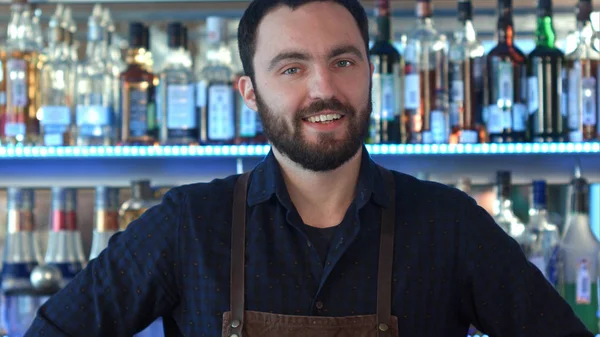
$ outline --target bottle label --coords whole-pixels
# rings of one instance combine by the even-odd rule
[[[405,108],[413,110],[419,108],[420,102],[420,86],[419,88],[420,83],[418,74],[407,74],[405,77]]]
[[[583,135],[582,131],[576,130],[578,131],[573,131],[569,132],[569,141],[572,142],[582,142],[583,140]]]
[[[546,278],[547,278],[546,266],[546,262],[544,257],[543,256],[535,255],[536,256],[531,256],[529,259],[529,261],[539,269]]]
[[[257,134],[257,130],[258,124],[257,119],[257,112],[253,110],[248,107],[240,96],[239,105],[241,110],[240,111],[239,129],[240,137],[249,138],[255,137]]]
[[[111,111],[111,107],[105,107],[100,105],[96,105],[86,106],[78,105],[76,108],[76,122],[78,126],[82,126],[86,125],[93,126],[105,126],[111,124],[112,115]]]
[[[512,127],[513,131],[520,132],[525,131],[526,109],[527,109],[525,105],[523,104],[514,104],[513,106],[512,113],[513,119],[512,123]],[[507,125],[511,128],[510,124]],[[509,119],[508,123],[510,123],[510,119]],[[510,113],[508,116],[510,117]]]
[[[20,136],[24,136],[26,132],[26,127],[25,123],[8,123],[8,121],[5,125],[4,130],[5,135],[11,137]]]
[[[539,107],[538,77],[537,76],[533,76],[528,78],[527,86],[528,90],[528,106],[529,114],[533,114],[538,111]]]
[[[487,127],[489,133],[501,133],[504,128],[504,123],[503,110],[499,109],[497,105],[493,104],[488,106],[487,113]]]
[[[205,81],[198,81],[196,85],[196,106],[201,109],[202,108],[206,107],[207,101],[207,85]]]
[[[196,128],[198,125],[196,111],[194,105],[194,85],[167,85],[167,109],[166,113],[167,117],[167,129],[189,129]]]
[[[2,266],[1,279],[2,279],[1,286],[3,292],[9,292],[15,290],[31,289],[32,287],[30,279],[30,275],[33,270],[38,264],[37,262],[13,263],[8,263],[4,262]]]
[[[504,103],[502,106],[509,107],[513,104],[514,100],[513,74],[513,66],[511,61],[500,61],[498,65],[497,74],[498,72],[498,79],[499,79],[497,88],[498,92],[498,99]]]
[[[478,134],[476,131],[470,130],[462,130],[459,137],[459,143],[462,144],[473,144],[478,143]]]
[[[40,108],[40,112],[39,116],[40,122],[43,126],[58,125],[63,126],[71,124],[71,117],[70,108],[66,106],[44,106]]]
[[[435,110],[430,113],[431,133],[431,142],[439,144],[440,143],[447,143],[447,138],[448,131],[446,116],[443,111]]]
[[[567,96],[568,104],[567,102],[568,110],[567,114],[568,118],[568,125],[569,129],[575,130],[579,129],[580,125],[580,119],[579,108],[580,104],[579,97],[581,77],[581,65],[579,62],[575,62],[572,69],[569,71],[568,78],[568,92]]]
[[[11,105],[14,107],[25,107],[28,102],[28,88],[26,74],[27,68],[27,64],[25,60],[17,59],[9,59],[7,62],[7,87],[10,91]]]
[[[148,120],[147,116],[148,110],[148,92],[145,90],[131,89],[129,93],[130,101],[130,115],[129,132],[132,137],[141,137],[146,135],[148,131]]]
[[[461,80],[455,80],[451,82],[451,92],[450,90],[451,95],[450,114],[450,125],[453,126],[460,125],[460,110],[464,103],[464,82]]]
[[[596,92],[596,79],[592,77],[587,77],[582,79],[582,124],[585,126],[592,126],[596,125],[596,117],[597,113],[596,106],[596,101],[597,97]]]
[[[588,259],[583,258],[579,262],[577,271],[576,284],[576,304],[591,304],[591,277],[589,271]]]
[[[220,84],[210,85],[208,92],[208,138],[211,140],[228,140],[234,138],[235,134],[235,121],[234,117],[235,113],[234,106],[234,92],[231,86]]]

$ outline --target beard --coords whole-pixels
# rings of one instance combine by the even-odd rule
[[[335,98],[313,102],[310,106],[296,111],[293,117],[291,130],[285,118],[285,114],[273,111],[262,98],[254,84],[257,108],[262,122],[265,135],[272,145],[285,156],[305,169],[317,172],[334,170],[348,161],[358,152],[369,132],[370,116],[372,110],[371,93],[372,88],[369,84],[369,95],[363,109],[358,113],[354,107],[343,103]],[[317,142],[309,142],[302,134],[303,118],[325,110],[330,110],[342,114],[348,126],[344,133],[343,139],[339,140],[333,134],[319,134]]]

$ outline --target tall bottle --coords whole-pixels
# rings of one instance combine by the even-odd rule
[[[497,198],[494,204],[493,218],[500,227],[512,237],[520,243],[524,240],[522,236],[525,230],[525,225],[515,214],[512,207],[512,202],[510,198],[511,188],[511,171],[497,171]]]
[[[6,47],[4,44],[0,44],[0,145],[2,142],[2,136],[4,132],[3,129],[4,122],[6,117]]]
[[[227,44],[227,22],[224,18],[216,17],[207,17],[206,22],[208,52],[207,50],[206,62],[199,75],[197,89],[197,105],[200,111],[200,142],[204,144],[232,144],[235,139],[236,122],[235,113],[235,99],[232,81],[234,77],[231,65],[231,53]]]
[[[485,115],[490,142],[499,143],[522,142],[526,140],[527,91],[526,78],[526,56],[514,45],[514,33],[512,0],[498,0],[498,20],[497,45],[487,54],[487,103]]]
[[[33,189],[29,189],[10,187],[7,190],[7,233],[4,250],[3,257],[1,284],[2,292],[6,294],[34,292],[30,280],[30,274],[35,267],[42,262],[41,254],[35,236],[34,206],[35,202]]]
[[[588,329],[595,333],[600,333],[599,322],[597,315],[598,305],[598,267],[600,252],[600,243],[596,238],[590,227],[589,210],[589,183],[581,175],[578,169],[569,187],[569,208],[562,238],[556,255],[557,287],[559,291]]]
[[[115,118],[113,110],[113,93],[112,86],[113,82],[106,58],[106,52],[103,39],[104,33],[101,23],[103,18],[102,8],[97,4],[88,20],[88,39],[85,59],[77,68],[77,94],[76,119],[77,129],[76,134],[77,145],[112,145],[116,137],[116,131],[114,125]]]
[[[111,83],[113,106],[112,110],[115,115],[115,121],[119,121],[120,117],[116,115],[120,113],[120,75],[127,68],[127,64],[123,61],[121,49],[113,42],[115,34],[116,28],[113,22],[111,13],[108,8],[103,8],[103,11],[101,25],[104,34],[102,46],[104,58],[107,64],[107,69],[111,76],[112,80],[112,85]],[[120,137],[120,123],[113,122],[116,138]]]
[[[41,101],[38,116],[41,126],[41,135],[43,144],[47,146],[59,146],[72,145],[71,128],[73,121],[73,114],[71,110],[71,102],[73,98],[69,96],[70,94],[71,69],[70,57],[66,48],[65,28],[61,26],[62,12],[57,11],[50,20],[49,25],[49,53],[48,58],[41,71],[40,83],[41,85]]]
[[[560,235],[557,226],[550,222],[547,207],[547,193],[546,182],[542,180],[535,180],[532,185],[532,206],[529,211],[530,219],[523,236],[523,243],[524,251],[529,261],[533,264],[550,280],[551,276],[548,267],[550,263],[552,255],[560,240]]]
[[[78,236],[76,209],[76,190],[71,188],[52,187],[51,226],[51,230],[49,234],[48,245],[45,257],[45,262],[58,268],[61,272],[62,278],[60,287],[63,287],[71,280],[85,267],[85,259],[82,248],[80,234]]]
[[[407,134],[407,141],[411,143],[447,143],[449,134],[449,120],[447,102],[447,44],[444,37],[438,33],[434,27],[432,18],[433,10],[430,0],[416,0],[417,27],[409,33],[404,53],[405,63],[405,91],[404,106]]]
[[[552,6],[552,0],[538,0],[538,7],[536,37],[536,48],[528,55],[527,66],[527,76],[528,108],[529,116],[528,120],[529,138],[534,142],[563,142],[567,139],[566,116],[566,111],[563,111],[563,103],[565,99],[563,89],[563,79],[565,75],[563,66],[564,60],[564,53],[555,47],[556,35],[553,27],[552,18],[553,13]]]
[[[70,70],[68,74],[69,78],[67,85],[68,96],[70,99],[69,105],[72,111],[75,112],[75,99],[77,91],[76,88],[76,83],[77,67],[79,63],[79,54],[78,56],[79,43],[75,38],[77,30],[77,25],[74,19],[73,19],[71,7],[66,7],[63,13],[63,20],[62,25],[64,32],[64,38],[63,51],[67,63],[69,64]]]
[[[184,145],[197,144],[199,139],[199,127],[195,104],[195,87],[193,74],[187,53],[187,47],[184,43],[187,39],[187,33],[181,23],[175,22],[168,25],[168,38],[169,52],[165,67],[160,76],[160,95],[162,103],[159,110],[162,115],[160,126],[161,130],[160,137],[162,144],[177,145]]]
[[[90,251],[89,260],[96,258],[108,245],[110,237],[119,231],[118,215],[119,207],[119,189],[105,186],[97,186],[95,192],[95,204],[94,227],[91,250]]]
[[[454,39],[449,47],[449,81],[450,93],[449,97],[450,107],[450,122],[451,128],[450,143],[459,143],[464,144],[486,142],[486,130],[482,118],[484,91],[484,76],[485,66],[484,49],[477,37],[472,20],[473,10],[471,0],[458,0],[458,20],[461,25],[454,35]]]
[[[130,145],[152,145],[156,143],[157,139],[155,134],[156,128],[156,113],[154,103],[154,74],[146,70],[147,66],[147,53],[144,47],[144,34],[145,28],[143,24],[138,22],[134,22],[130,24],[130,49],[128,50],[127,59],[128,67],[120,76],[120,85],[121,87],[120,98],[121,135],[120,140],[121,144]]]
[[[402,118],[402,97],[404,64],[401,55],[392,43],[392,32],[390,18],[390,0],[376,0],[377,33],[375,42],[370,51],[370,57],[374,70],[372,81],[372,95],[373,109],[367,142],[372,143],[404,143],[406,134],[403,129],[405,125]]]
[[[575,35],[577,42],[575,50],[566,55],[567,82],[566,80],[568,128],[569,142],[593,141],[597,139],[598,131],[598,113],[600,113],[600,66],[600,53],[593,46],[594,31],[590,19],[592,11],[592,0],[580,0],[576,6],[577,28]]]
[[[125,230],[130,223],[138,218],[148,209],[160,203],[160,199],[155,198],[155,194],[148,180],[137,180],[131,182],[131,188],[132,194],[131,198],[122,204],[119,210],[119,222],[121,230]]]
[[[26,0],[12,0],[11,11],[11,18],[8,26],[7,39],[6,80],[6,112],[0,126],[1,137],[4,144],[36,144],[39,140],[39,121],[37,117],[38,106],[38,90],[39,72],[37,65],[39,51],[33,33],[30,10]]]

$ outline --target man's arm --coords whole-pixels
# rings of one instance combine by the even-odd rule
[[[160,204],[148,210],[138,219],[132,222],[125,231],[114,235],[110,240],[107,248],[82,271],[63,289],[48,300],[38,311],[37,316],[25,337],[42,336],[52,337],[73,336],[96,336],[100,337],[113,336],[131,336],[145,327],[158,317],[169,313],[177,304],[179,300],[177,275],[179,262],[178,255],[178,242],[181,204],[185,200],[174,191],[169,191]]]
[[[534,265],[528,262],[519,244],[501,229],[487,212],[470,200],[465,218],[469,220],[461,230],[465,231],[460,235],[467,240],[461,243],[461,262],[463,275],[462,310],[463,317],[483,332],[493,337],[593,337],[592,333],[587,330],[568,305]]]

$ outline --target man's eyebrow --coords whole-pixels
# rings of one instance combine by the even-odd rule
[[[329,54],[329,58],[333,58],[347,53],[352,54],[359,58],[361,60],[363,60],[363,56],[359,49],[354,46],[350,45],[343,45],[333,49]]]
[[[277,54],[269,63],[268,71],[269,70],[270,71],[274,69],[277,64],[284,60],[298,60],[305,61],[310,59],[310,56],[306,53],[305,53],[298,51],[284,51]]]

